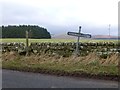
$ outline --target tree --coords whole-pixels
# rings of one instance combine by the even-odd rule
[[[29,25],[25,25],[13,26],[7,25],[9,26],[2,26],[2,38],[25,38],[26,37],[25,34],[26,30],[28,30],[30,34],[30,38],[39,39],[47,39],[51,38],[51,36],[49,32],[48,32],[46,28],[41,27],[37,26],[33,25],[35,26],[31,25],[33,26]]]

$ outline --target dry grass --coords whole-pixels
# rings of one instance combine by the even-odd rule
[[[116,65],[117,67],[118,63],[118,54],[113,54],[109,57],[107,59],[103,59],[99,57],[94,53],[90,53],[89,55],[82,57],[78,57],[72,56],[68,57],[56,56],[51,57],[53,56],[44,55],[46,54],[42,55],[35,55],[25,56],[21,56],[17,54],[14,52],[7,52],[3,54],[2,55],[2,61],[6,61],[10,60],[9,61],[18,59],[19,58],[22,62],[32,64],[41,64],[45,62],[48,63],[46,62],[57,63],[66,63],[64,64],[71,63],[81,63],[85,65],[87,65],[95,62],[99,64],[104,66],[109,65]]]

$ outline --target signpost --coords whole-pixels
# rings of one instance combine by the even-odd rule
[[[78,33],[76,32],[68,32],[67,34],[71,36],[75,36],[78,37],[76,45],[75,55],[79,55],[79,43],[80,37],[90,38],[93,37],[89,34],[85,34],[81,33],[81,26],[79,26],[79,32]]]
[[[91,35],[90,34],[86,34],[73,32],[68,32],[67,34],[72,36],[76,36],[81,37],[91,38]]]

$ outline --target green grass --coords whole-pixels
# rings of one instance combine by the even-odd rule
[[[59,42],[76,42],[78,40],[70,39],[29,39],[29,43],[34,42],[52,42],[50,43]],[[18,38],[19,39],[15,38],[17,39],[9,38],[6,38],[2,39],[2,42],[21,42],[25,43],[26,41],[26,39]],[[84,40],[80,40],[80,42],[118,42],[118,40],[91,40],[88,39]]]
[[[76,40],[71,40],[59,39],[29,39],[29,42],[74,42]],[[25,43],[26,41],[26,39],[20,39],[22,38],[16,39],[8,38],[10,39],[2,39],[2,42],[21,42]]]
[[[28,70],[31,71],[40,72],[42,70],[46,70],[50,72],[54,71],[65,72],[72,74],[73,72],[73,74],[78,73],[85,73],[91,75],[105,75],[103,76],[108,75],[116,75],[117,77],[118,73],[118,68],[115,66],[98,66],[94,65],[96,66],[89,65],[77,64],[78,65],[70,64],[65,65],[62,63],[58,63],[54,64],[56,63],[47,62],[40,64],[35,63],[37,64],[30,64],[21,62],[20,60],[18,61],[14,60],[16,61],[10,61],[12,62],[8,61],[9,62],[3,62],[2,67],[6,69],[12,69],[24,71]]]

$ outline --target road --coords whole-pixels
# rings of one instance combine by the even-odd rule
[[[118,88],[118,82],[114,81],[100,80],[93,79],[77,78],[58,76],[50,75],[35,73],[27,72],[23,72],[8,70],[2,70],[2,87],[5,88]]]

